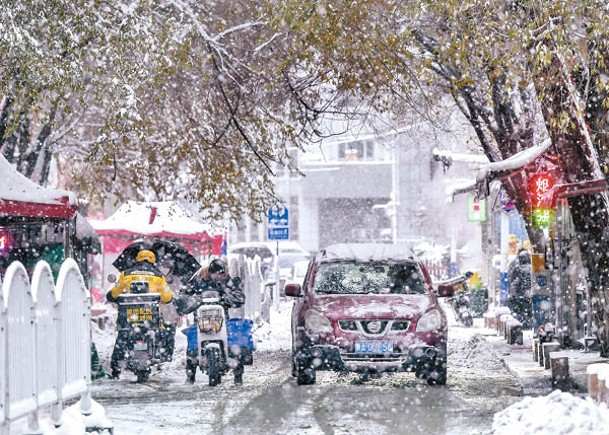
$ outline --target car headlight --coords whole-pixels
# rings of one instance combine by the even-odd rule
[[[312,334],[328,333],[332,332],[332,328],[331,321],[325,316],[314,310],[308,310],[305,314],[305,326],[308,332]]]
[[[432,310],[427,312],[421,316],[417,323],[416,332],[427,332],[439,329],[442,323],[442,319],[440,313],[436,308]]]

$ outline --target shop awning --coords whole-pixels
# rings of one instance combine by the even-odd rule
[[[0,216],[36,217],[45,218],[71,218],[76,214],[77,208],[76,198],[73,193],[64,190],[45,188],[35,183],[17,171],[15,167],[0,154]]]

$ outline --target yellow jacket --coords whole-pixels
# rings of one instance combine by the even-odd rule
[[[173,294],[164,276],[155,274],[149,271],[141,270],[132,270],[134,271],[121,272],[117,283],[111,290],[112,299],[116,300],[120,294],[131,293],[131,284],[139,282],[148,283],[148,293],[159,293],[162,304],[172,302]]]

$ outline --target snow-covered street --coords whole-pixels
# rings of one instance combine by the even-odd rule
[[[491,332],[478,325],[473,328],[464,328],[451,323],[449,333],[449,375],[446,387],[429,386],[410,373],[389,374],[362,383],[357,375],[343,375],[331,372],[320,372],[315,386],[297,386],[291,375],[290,348],[289,301],[283,301],[278,312],[272,312],[271,323],[263,325],[256,330],[257,348],[253,366],[246,368],[243,385],[235,386],[229,373],[218,387],[208,387],[205,375],[198,373],[195,385],[186,384],[184,371],[186,339],[178,333],[175,358],[152,375],[148,383],[136,384],[133,374],[125,373],[120,380],[100,380],[93,383],[93,398],[105,407],[107,416],[114,424],[115,434],[268,433],[343,434],[366,433],[393,434],[399,433],[492,434],[494,415],[523,400],[522,391],[517,378],[507,370],[501,360],[500,346],[493,345]],[[96,330],[94,336],[103,363],[106,368],[113,343],[113,332]],[[499,423],[521,418],[526,412],[520,405],[521,415],[517,416],[504,411]]]

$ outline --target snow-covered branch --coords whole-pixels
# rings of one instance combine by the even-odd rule
[[[216,42],[229,34],[243,30],[249,29],[254,27],[263,26],[267,24],[266,22],[250,22],[248,23],[243,23],[239,25],[230,28],[216,35],[213,39],[214,42]]]

